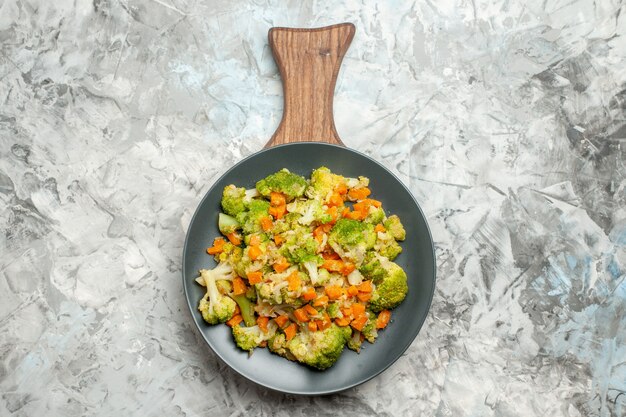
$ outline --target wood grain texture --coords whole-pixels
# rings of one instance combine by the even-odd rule
[[[284,101],[283,117],[279,126],[265,147],[294,142],[313,141],[344,145],[336,131],[333,116],[333,99],[336,80],[342,60],[354,36],[355,28],[350,22],[331,26],[313,29],[285,28],[271,28],[268,34],[269,43],[282,78]]]

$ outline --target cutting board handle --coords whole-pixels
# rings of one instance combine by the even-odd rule
[[[281,123],[272,137],[265,147],[295,142],[312,141],[343,145],[336,131],[333,116],[333,99],[336,80],[342,60],[354,36],[355,26],[349,22],[335,25],[313,29],[288,28],[276,27],[270,29],[268,35],[270,46],[282,79],[284,99],[284,108]]]

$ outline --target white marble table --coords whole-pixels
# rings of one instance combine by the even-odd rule
[[[446,1],[355,1],[5,0],[0,2],[0,414],[4,416],[155,415],[178,416],[300,416],[304,415],[413,416],[626,416],[626,150],[626,5],[618,0]],[[438,284],[431,312],[418,338],[400,360],[376,379],[342,394],[318,398],[301,398],[269,392],[243,379],[219,362],[201,340],[190,319],[181,287],[181,247],[190,218],[199,200],[226,167],[261,148],[277,126],[282,110],[281,84],[265,38],[270,26],[318,26],[350,20],[358,28],[338,81],[335,103],[336,126],[345,143],[383,162],[408,185],[427,214],[437,247]]]

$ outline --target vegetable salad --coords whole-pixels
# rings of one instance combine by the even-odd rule
[[[374,343],[380,330],[387,326],[391,318],[391,310],[403,301],[408,291],[407,277],[403,269],[392,261],[403,251],[398,242],[405,240],[405,230],[397,215],[387,216],[380,201],[370,198],[369,180],[364,177],[348,178],[332,173],[327,167],[319,167],[307,179],[283,169],[257,182],[255,188],[250,190],[232,185],[225,187],[221,204],[224,213],[219,213],[218,225],[223,237],[217,237],[207,252],[216,259],[216,268],[202,270],[196,281],[207,289],[197,307],[208,324],[225,323],[231,327],[236,346],[251,353],[256,347],[266,347],[276,354],[321,370],[328,368],[337,361],[345,346],[358,352],[365,340]]]

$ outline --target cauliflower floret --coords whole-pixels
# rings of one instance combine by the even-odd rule
[[[358,189],[356,188],[361,188],[368,187],[369,185],[369,178],[362,176],[357,177],[359,178],[346,178],[346,183],[347,187],[351,189],[353,188]]]
[[[211,270],[200,270],[201,275],[197,281],[205,285],[207,290],[206,294],[200,301],[198,308],[206,322],[210,324],[216,324],[225,322],[233,316],[236,306],[236,302],[228,296],[220,294],[216,282],[218,280],[231,280],[233,277],[233,271],[231,266],[225,263],[221,263],[215,268]]]
[[[291,213],[297,213],[302,215],[297,221],[303,225],[309,225],[313,222],[316,221],[320,223],[327,223],[332,220],[332,216],[325,211],[319,200],[309,200],[295,200],[287,205],[287,210]]]

